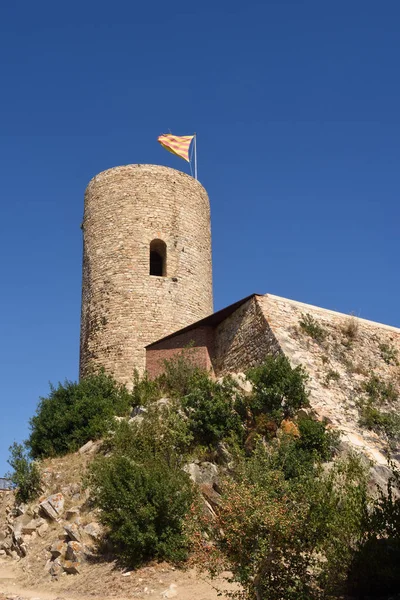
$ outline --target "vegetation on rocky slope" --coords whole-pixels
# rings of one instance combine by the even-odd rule
[[[387,489],[371,496],[368,485],[368,464],[353,454],[340,455],[338,434],[322,421],[318,421],[310,408],[306,388],[307,375],[303,367],[292,368],[285,356],[268,357],[265,363],[245,374],[214,381],[192,363],[190,349],[165,365],[165,373],[154,381],[137,377],[131,394],[102,373],[78,384],[65,383],[41,401],[31,424],[29,447],[36,458],[66,453],[93,439],[103,438],[101,450],[91,463],[85,477],[91,508],[96,509],[106,532],[98,550],[112,553],[124,564],[135,566],[152,559],[182,562],[190,560],[215,574],[227,570],[240,585],[237,595],[250,600],[329,599],[349,593],[356,597],[369,593],[390,595],[400,591],[400,581],[396,561],[400,561],[400,502],[396,493],[400,481],[395,471]],[[105,416],[101,425],[98,414]]]

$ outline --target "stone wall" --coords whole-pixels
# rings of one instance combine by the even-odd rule
[[[387,450],[388,444],[385,436],[360,426],[359,401],[365,397],[365,385],[372,375],[385,384],[392,386],[398,398],[379,406],[379,410],[400,413],[400,330],[397,328],[268,294],[257,298],[261,310],[278,344],[293,366],[304,365],[309,375],[308,387],[310,394],[310,401],[313,408],[321,418],[326,418],[332,426],[341,431],[343,441],[360,450],[376,463],[384,467],[387,462]],[[323,338],[319,340],[313,338],[300,326],[305,315],[309,315],[323,331]],[[393,459],[400,459],[400,445],[391,451]],[[394,357],[389,360],[385,349],[389,349]]]
[[[165,167],[150,165],[128,165],[110,169],[99,174],[90,182],[86,191],[83,230],[84,237],[80,361],[80,377],[84,376],[93,368],[102,366],[122,383],[131,384],[134,368],[143,373],[145,365],[145,346],[150,343],[205,317],[212,312],[212,279],[210,213],[208,195],[200,183],[184,173]],[[167,268],[165,277],[149,276],[150,242],[156,239],[164,241],[167,248]]]
[[[146,369],[150,378],[154,378],[163,372],[164,368],[164,361],[169,360],[181,353],[183,349],[191,347],[187,355],[194,361],[197,366],[208,371],[213,375],[213,371],[211,359],[214,351],[214,333],[212,327],[197,327],[181,334],[177,334],[170,338],[157,342],[146,349]]]
[[[218,376],[231,372],[239,372],[261,363],[267,354],[275,354],[280,351],[279,345],[274,337],[262,312],[257,301],[257,297],[253,297],[219,325],[215,331],[215,352],[213,360],[214,371]]]
[[[360,451],[374,461],[377,480],[387,472],[386,466],[389,452],[392,459],[400,463],[400,440],[392,439],[382,430],[373,431],[362,425],[360,407],[369,400],[365,385],[373,380],[382,389],[391,389],[390,396],[384,396],[376,401],[376,408],[386,414],[400,414],[400,329],[268,294],[264,296],[255,295],[241,304],[237,308],[233,305],[224,309],[225,315],[218,317],[218,313],[187,332],[178,333],[159,344],[172,353],[192,339],[199,347],[198,364],[204,366],[211,359],[213,373],[217,376],[245,371],[262,362],[268,354],[284,353],[294,368],[300,365],[308,372],[307,385],[311,407],[320,419],[326,419],[331,426],[341,432],[342,443]],[[321,329],[322,335],[318,340],[301,325],[305,318]],[[205,343],[201,329],[205,324],[211,325]]]

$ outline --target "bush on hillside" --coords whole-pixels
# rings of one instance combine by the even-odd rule
[[[330,460],[337,450],[339,443],[340,436],[338,432],[327,428],[327,423],[303,417],[298,420],[298,424],[300,436],[295,442],[297,448],[308,452],[314,456],[319,461],[326,461]]]
[[[352,458],[338,464],[328,473],[321,471],[292,482],[286,480],[280,469],[273,466],[269,450],[260,444],[253,455],[238,469],[235,477],[224,482],[222,502],[216,510],[216,519],[210,519],[199,510],[194,528],[194,546],[205,567],[215,574],[227,570],[232,573],[232,579],[241,585],[243,591],[237,592],[236,596],[248,600],[306,600],[328,598],[342,590],[346,581],[348,567],[351,561],[355,541],[362,535],[362,525],[368,499],[365,474],[357,461]],[[202,534],[205,530],[213,544],[205,544]]]
[[[190,346],[188,346],[178,353],[170,360],[164,360],[164,364],[163,373],[157,379],[158,385],[166,394],[176,398],[181,398],[189,393],[193,388],[196,383],[197,378],[208,377],[207,372],[196,365],[195,355],[196,349]]]
[[[318,322],[313,316],[308,313],[300,315],[302,316],[299,322],[301,329],[307,333],[307,334],[318,342],[322,342],[327,336],[327,332]]]
[[[102,372],[89,376],[78,383],[68,381],[55,387],[51,386],[49,396],[41,398],[35,415],[30,419],[30,427],[31,431],[27,444],[34,458],[50,457],[64,454],[75,451],[89,440],[95,440],[101,438],[109,429],[113,421],[113,416],[126,414],[132,403],[131,395],[124,386],[120,385],[110,376]]]
[[[10,455],[8,462],[13,470],[8,476],[16,487],[16,497],[17,501],[25,503],[35,499],[41,494],[41,475],[39,467],[35,462],[31,461],[26,450],[23,445],[15,442],[9,449]]]
[[[119,423],[116,423],[111,434],[106,440],[104,446],[105,451],[114,455],[126,456],[137,462],[160,460],[166,462],[169,467],[181,467],[192,445],[193,439],[189,426],[188,420],[175,402],[167,406],[150,406],[143,415],[140,422],[128,422],[124,420]]]
[[[378,493],[373,500],[365,516],[364,535],[353,558],[348,575],[348,590],[350,594],[359,597],[392,597],[400,592],[400,473],[392,464],[392,474],[388,482],[386,489],[378,488]]]
[[[391,449],[395,449],[400,440],[400,416],[396,412],[382,411],[370,402],[360,403],[359,424],[364,427],[374,431],[377,433],[385,436]]]
[[[127,456],[116,454],[110,457],[101,459],[92,464],[89,479],[92,499],[100,510],[100,520],[107,528],[107,537],[112,546],[114,554],[129,566],[136,566],[150,559],[181,561],[187,557],[188,542],[183,527],[184,519],[190,507],[193,497],[193,489],[188,475],[180,469],[172,467],[160,459],[137,462]]]
[[[246,377],[253,383],[253,392],[250,402],[250,409],[255,416],[261,414],[270,414],[278,423],[285,417],[293,416],[296,411],[300,408],[309,405],[308,396],[305,386],[308,377],[304,369],[300,366],[292,368],[287,358],[283,355],[279,355],[275,357],[270,355],[266,357],[262,365],[249,370]]]
[[[141,378],[137,370],[135,370],[133,379],[132,402],[132,406],[146,406],[161,398],[162,394],[159,378],[151,380],[146,372]]]
[[[241,418],[236,410],[239,396],[238,391],[231,380],[227,378],[220,382],[213,381],[206,371],[196,366],[193,355],[194,349],[190,347],[184,349],[171,359],[164,361],[164,372],[154,380],[149,380],[146,374],[142,379],[136,378],[133,391],[134,403],[143,405],[148,407],[163,395],[174,400],[176,412],[180,409],[186,417],[193,444],[210,447],[229,436],[243,436],[244,429],[242,423]]]
[[[96,459],[90,467],[86,483],[91,491],[91,499],[100,511],[100,519],[107,529],[107,539],[111,544],[114,555],[130,566],[136,566],[150,559],[181,561],[186,557],[188,544],[183,524],[193,498],[193,489],[189,477],[182,469],[193,441],[188,421],[176,401],[170,401],[165,405],[149,405],[139,421],[133,422],[122,421],[116,424],[113,432],[105,442],[103,448],[106,454]]]
[[[387,382],[381,379],[378,375],[372,374],[367,381],[363,384],[362,389],[366,394],[369,401],[375,404],[382,404],[396,402],[398,398],[398,394],[394,385],[391,381]]]
[[[211,380],[207,374],[199,372],[192,377],[190,385],[187,389],[186,395],[182,397],[181,402],[184,411],[187,416],[190,430],[195,444],[212,447],[225,438],[234,436],[239,438],[243,437],[243,427],[240,416],[235,409],[237,391],[233,384],[227,379],[220,383]]]
[[[294,480],[306,476],[313,476],[323,462],[328,461],[332,459],[337,450],[339,439],[339,435],[335,432],[327,428],[325,423],[312,420],[313,419],[303,417],[297,422],[299,434],[299,437],[291,435],[281,435],[278,443],[273,442],[269,444],[268,463],[268,469],[281,473],[285,480]],[[257,447],[257,437],[260,442],[260,436],[257,436],[253,442],[254,447]]]

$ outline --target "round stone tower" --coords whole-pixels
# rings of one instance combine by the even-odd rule
[[[126,165],[106,170],[93,178],[86,189],[83,228],[83,269],[80,358],[80,376],[84,377],[92,368],[102,366],[121,383],[131,384],[135,368],[142,374],[145,368],[145,346],[212,313],[212,281],[210,211],[207,193],[200,183],[186,174],[167,167],[152,165]]]

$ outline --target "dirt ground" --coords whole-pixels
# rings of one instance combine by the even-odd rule
[[[231,587],[223,580],[211,580],[192,569],[184,571],[176,569],[165,563],[145,567],[133,572],[122,573],[113,563],[93,565],[87,565],[83,573],[76,575],[63,575],[56,581],[48,580],[37,583],[32,575],[24,571],[20,564],[9,559],[0,558],[0,600],[105,600],[111,597],[116,600],[144,599],[148,600],[164,598],[175,598],[185,600],[216,600],[220,598],[225,599],[226,595],[219,596],[218,592]]]

